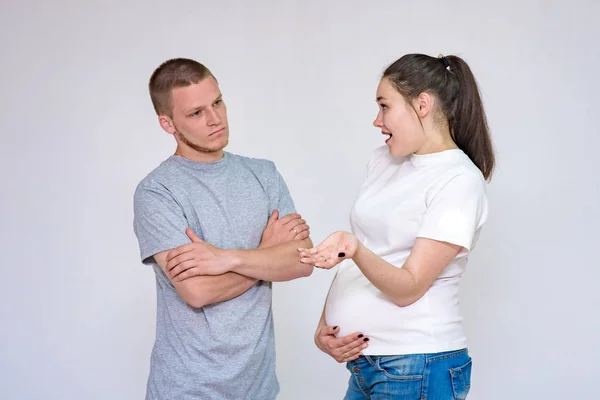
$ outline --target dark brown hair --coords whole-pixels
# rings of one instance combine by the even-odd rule
[[[467,154],[472,161],[481,171],[485,179],[490,179],[495,165],[495,158],[486,116],[476,80],[471,70],[465,61],[457,56],[441,56],[437,58],[421,54],[407,54],[393,63],[384,71],[383,75],[405,98],[409,102],[425,92],[436,97],[439,104],[439,109],[447,121],[452,138],[458,147]]]
[[[209,69],[199,62],[190,59],[180,58],[165,60],[153,73],[149,82],[149,89],[152,102],[155,110],[158,115],[164,114],[172,118],[171,90],[178,87],[183,87],[198,83],[209,76],[216,80],[216,79]]]

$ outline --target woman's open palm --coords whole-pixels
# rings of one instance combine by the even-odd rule
[[[331,269],[345,259],[353,257],[358,247],[358,241],[355,235],[351,233],[342,231],[338,231],[333,233],[317,246],[310,249],[298,249],[301,258],[301,262],[306,264],[313,265],[319,268],[327,269]]]

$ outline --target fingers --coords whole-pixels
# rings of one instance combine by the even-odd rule
[[[188,260],[180,263],[176,265],[168,271],[169,275],[170,278],[178,281],[182,279],[181,274],[186,271],[198,265],[196,261],[194,260]]]
[[[298,249],[300,257],[300,260],[302,263],[316,266],[320,268],[329,269],[338,264],[341,260],[328,255],[322,253],[316,254],[314,249]]]
[[[341,363],[356,359],[362,355],[362,351],[368,347],[368,343],[369,339],[360,334],[356,335],[355,334],[349,335],[351,339],[352,338],[356,338],[348,344],[337,348],[332,352],[334,357],[337,361]]]
[[[326,326],[324,327],[323,328],[323,332],[328,335],[334,335],[338,333],[339,331],[339,327],[337,326]]]
[[[283,225],[285,225],[291,221],[295,219],[300,219],[301,217],[301,215],[294,213],[293,214],[289,214],[279,219],[280,223]]]
[[[311,257],[317,255],[317,250],[314,248],[308,249],[302,248],[298,248],[297,250],[301,256],[302,257]]]
[[[320,339],[324,343],[324,347],[330,355],[340,363],[354,360],[362,355],[362,351],[368,347],[369,338],[364,336],[362,333],[357,332],[340,338],[334,338],[330,335],[326,335]],[[337,332],[340,330],[328,326],[326,332]]]
[[[275,209],[272,214],[270,218],[268,220],[267,226],[269,226],[273,224],[279,217],[279,213],[277,209]]]
[[[299,225],[306,224],[306,222],[304,219],[300,218],[295,218],[283,224],[287,229],[291,230]]]
[[[311,264],[319,268],[326,269],[330,269],[334,267],[341,262],[344,258],[339,258],[338,255],[331,252],[321,253],[313,255],[308,254],[308,252],[304,251],[300,251],[301,262],[305,264]]]
[[[341,337],[342,338],[336,338],[336,347],[343,347],[363,338],[364,338],[364,335],[360,332],[355,332],[355,333]]]
[[[317,246],[316,247],[317,252],[320,253],[328,252],[329,253],[333,253],[334,251],[334,247],[330,245],[325,243],[322,243]]]
[[[339,362],[343,363],[351,361],[356,359],[362,356],[362,351],[368,347],[368,343],[364,342],[363,343],[351,350],[342,354],[340,358]]]
[[[294,240],[303,240],[309,237],[310,236],[310,232],[309,230],[305,230],[305,231],[298,233],[294,238]]]
[[[303,258],[299,261],[303,264],[313,267],[315,266],[315,261],[311,259],[310,259]]]
[[[298,233],[303,231],[308,230],[310,229],[309,225],[305,223],[301,224],[299,224],[295,226],[292,230],[296,231]]]
[[[308,265],[315,266],[318,261],[317,259],[310,257],[301,257],[300,260],[301,263]]]
[[[348,344],[339,348],[340,353],[349,357],[355,354],[363,349],[367,347],[367,343],[369,340],[369,338],[365,337],[360,333],[357,338]]]
[[[316,252],[316,255],[321,257],[321,261],[325,262],[325,261],[336,257],[340,253],[332,246],[328,246],[321,244],[315,248]]]
[[[304,231],[308,229],[309,229],[309,227],[306,223],[306,221],[300,218],[291,221],[284,225],[282,225],[284,229],[294,236],[295,236]]]
[[[192,229],[188,227],[186,230],[186,235],[190,238],[192,242],[202,242],[202,240],[194,233]]]
[[[335,249],[331,246],[328,247],[319,249],[320,248],[306,249],[300,248],[298,251],[301,258],[301,262],[307,264],[312,264],[318,268],[331,269],[346,258],[346,253]]]
[[[196,265],[196,266],[189,268],[184,271],[180,273],[174,278],[173,277],[173,281],[178,282],[180,282],[192,277],[196,276],[205,275],[204,271],[202,270],[200,266]]]
[[[331,257],[333,258],[322,257],[320,260],[319,258],[315,264],[315,267],[325,269],[330,269],[337,265],[341,260],[337,258]]]
[[[194,254],[190,251],[190,252],[183,253],[173,258],[167,262],[166,269],[168,271],[170,271],[176,267],[180,264],[186,261],[192,260],[195,258]]]
[[[301,225],[297,225],[294,229],[293,227],[292,231],[295,235],[294,238],[295,240],[307,238],[310,234],[310,228],[307,224],[303,224]]]
[[[320,328],[315,336],[315,342],[319,348],[319,349],[333,357],[330,351],[334,348],[332,345],[336,333],[340,331],[338,326],[333,327],[331,326],[324,326]]]
[[[191,251],[195,248],[195,244],[186,244],[181,246],[180,246],[171,250],[167,255],[166,260],[169,261],[176,257],[180,255]]]
[[[357,359],[362,356],[363,356],[362,352],[360,352],[355,355],[349,358],[344,361],[341,362],[349,362]]]
[[[330,269],[340,263],[344,259],[340,256],[340,252],[334,251],[333,248],[326,248],[320,252],[317,248],[308,249],[300,248],[296,250],[298,250],[300,257],[302,263],[317,266],[315,267],[326,269]]]

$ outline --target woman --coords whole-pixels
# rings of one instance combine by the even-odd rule
[[[352,232],[334,232],[314,249],[299,249],[302,262],[329,269],[342,262],[331,286],[315,336],[316,345],[339,362],[346,362],[351,375],[345,399],[465,399],[470,387],[471,361],[468,351],[459,308],[459,284],[467,262],[467,256],[474,246],[488,213],[486,185],[494,167],[494,156],[485,114],[475,79],[469,67],[461,58],[454,56],[436,58],[419,54],[410,54],[402,57],[386,69],[377,89],[378,114],[374,124],[387,137],[386,146],[374,150],[368,165],[368,172],[350,216]]]

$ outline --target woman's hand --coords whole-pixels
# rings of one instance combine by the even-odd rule
[[[315,334],[315,343],[319,349],[333,358],[340,363],[348,362],[356,359],[363,355],[361,351],[367,348],[369,339],[359,332],[336,339],[335,334],[340,331],[338,326],[334,327],[323,325],[321,325],[317,330]]]
[[[315,247],[310,249],[298,249],[301,258],[301,262],[306,264],[313,265],[319,268],[330,269],[339,264],[342,260],[353,257],[358,247],[358,240],[354,234],[342,231],[338,231],[327,237],[322,243]]]

